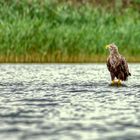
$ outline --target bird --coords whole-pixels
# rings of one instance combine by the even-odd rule
[[[128,65],[126,60],[125,57],[124,57],[119,53],[118,48],[114,43],[112,43],[110,44],[105,46],[106,48],[107,49],[108,49],[110,54],[109,55],[107,59],[107,67],[110,73],[111,78],[112,82],[111,80],[111,85],[115,85],[116,81],[115,83],[115,78],[117,79],[117,83],[118,85],[122,85],[122,81],[125,81],[129,78],[127,77],[132,75],[131,74],[129,71]]]

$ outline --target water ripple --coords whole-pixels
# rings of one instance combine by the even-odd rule
[[[127,82],[120,87],[109,85],[110,81],[110,77],[105,64],[66,64],[56,65],[58,64],[32,65],[8,64],[6,65],[0,65],[1,70],[0,77],[0,121],[1,125],[0,130],[0,139],[7,140],[28,140],[32,139],[51,140],[62,139],[71,140],[103,140],[127,140],[131,139],[136,140],[140,138],[140,110],[139,106],[140,102],[140,83],[139,79],[140,75],[140,64],[131,64],[130,67],[133,73]]]

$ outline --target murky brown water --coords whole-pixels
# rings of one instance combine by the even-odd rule
[[[36,65],[0,65],[0,140],[7,140],[49,140],[135,140],[140,139],[140,64],[131,64],[129,65],[132,75],[126,83],[126,86],[122,87],[111,87],[107,85],[110,81],[110,77],[105,64],[73,64],[67,65],[63,64],[57,65],[58,64]]]

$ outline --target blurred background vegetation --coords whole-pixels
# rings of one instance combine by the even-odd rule
[[[125,55],[129,62],[140,62],[140,0],[1,0],[0,3],[0,62],[105,62],[108,54],[104,47],[106,44],[114,42],[119,48],[121,54]]]

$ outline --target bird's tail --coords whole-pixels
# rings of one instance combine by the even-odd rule
[[[124,81],[127,81],[128,80],[128,76],[131,76],[131,73],[126,73],[124,76]]]

